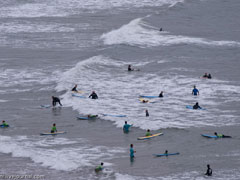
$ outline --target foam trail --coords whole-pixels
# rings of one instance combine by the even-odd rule
[[[104,42],[104,44],[109,45],[119,44],[123,44],[142,47],[166,46],[178,45],[183,44],[192,44],[202,46],[227,46],[240,47],[240,42],[232,41],[215,41],[203,38],[192,37],[177,35],[171,35],[170,33],[166,32],[160,32],[155,28],[151,27],[145,23],[142,19],[143,18],[138,18],[133,20],[129,23],[125,25],[124,25],[118,29],[114,30],[111,31],[102,35],[101,38]]]

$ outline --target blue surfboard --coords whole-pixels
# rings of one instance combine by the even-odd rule
[[[119,115],[107,114],[101,114],[104,116],[119,117],[128,117],[125,115]]]
[[[72,93],[73,98],[74,97],[82,98],[86,98],[88,97],[84,96],[78,94]]]
[[[158,98],[160,96],[149,96],[145,95],[141,95],[138,97],[145,98]]]
[[[201,134],[203,137],[210,138],[218,138],[218,137],[214,135],[212,136],[213,135]]]
[[[0,125],[1,128],[8,128],[10,126],[8,125]]]
[[[181,154],[178,152],[177,153],[173,153],[163,154],[153,154],[153,156],[159,157],[166,156],[177,155]]]

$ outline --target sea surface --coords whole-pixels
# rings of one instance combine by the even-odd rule
[[[122,180],[200,180],[204,179],[225,180],[240,180],[240,174],[240,48],[240,1],[234,0],[109,0],[5,0],[0,3],[0,121],[5,120],[11,127],[0,129],[0,180],[12,175],[35,175],[47,180],[111,179]],[[50,108],[42,108],[41,105],[51,104],[51,96],[59,96],[64,107]],[[39,136],[43,132],[49,132],[53,123],[57,124],[58,131],[66,131],[66,134],[54,136]],[[164,135],[140,142],[137,138],[145,135],[147,128],[153,133],[163,132]],[[200,134],[214,134],[214,132],[232,136],[232,139],[206,139]],[[163,90],[164,98],[149,99],[150,103],[140,103],[139,95],[157,96]],[[164,153],[166,149],[171,153],[179,152],[181,155],[155,158],[152,154]],[[91,120],[78,120],[76,116],[85,116],[89,114],[98,114],[99,118]],[[134,125],[128,134],[123,134],[122,127],[125,121]],[[77,84],[83,98],[72,96],[71,88]],[[187,110],[186,105],[194,105],[197,101],[205,110]],[[129,157],[129,145],[134,144],[135,158],[132,162]],[[104,170],[98,174],[93,169],[104,161]],[[213,171],[213,177],[204,176],[209,163]],[[98,94],[99,100],[94,100],[87,98],[93,90]],[[192,92],[194,84],[200,90],[200,96],[193,96]],[[140,71],[127,72],[127,68],[129,64]],[[200,78],[205,73],[211,73],[212,79]],[[126,117],[103,116],[103,114],[118,115],[125,115]],[[147,108],[150,116],[144,116]]]

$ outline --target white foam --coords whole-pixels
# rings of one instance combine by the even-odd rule
[[[179,2],[184,2],[184,0],[145,0],[141,1],[135,0],[121,0],[123,1],[115,0],[107,0],[109,1],[101,0],[90,0],[86,1],[82,0],[58,0],[46,1],[45,0],[41,1],[20,3],[14,6],[4,6],[0,7],[0,17],[35,17],[54,16],[58,17],[67,16],[74,14],[80,14],[82,9],[88,10],[91,12],[105,9],[120,8],[125,8],[125,9],[137,7],[156,6],[161,6],[166,5],[173,6]]]
[[[191,179],[198,180],[204,180],[209,178],[205,176],[204,175],[205,171],[203,169],[202,172],[195,171],[185,172],[167,175],[168,176],[155,177],[137,176],[133,176],[126,174],[115,173],[116,179],[117,180],[193,180]],[[238,180],[240,177],[239,169],[233,169],[229,170],[214,170],[213,174],[214,180],[227,180],[225,179],[232,180]]]
[[[167,32],[161,32],[155,27],[151,27],[142,20],[142,18],[138,18],[133,20],[129,23],[125,25],[124,25],[118,29],[114,30],[111,31],[102,35],[101,38],[107,46],[108,45],[121,44],[125,44],[133,46],[145,47],[162,46],[167,46],[183,44],[188,44],[213,46],[235,46],[240,47],[240,42],[232,41],[215,41],[203,38],[192,37],[177,35],[172,35]]]
[[[4,90],[1,90],[0,94],[7,93],[24,92],[32,90],[36,84],[39,85],[49,84],[56,81],[57,78],[56,73],[58,73],[58,71],[51,72],[51,70],[43,69],[26,68],[22,69],[8,69],[2,68],[0,74],[1,77],[0,82],[1,87],[6,88],[8,89]],[[13,87],[15,88],[10,88]]]
[[[37,138],[38,137],[30,138],[24,136],[14,137],[4,136],[0,136],[1,144],[0,148],[0,152],[5,153],[11,153],[13,157],[25,157],[29,158],[36,163],[39,163],[43,166],[52,168],[52,169],[68,171],[74,170],[80,167],[91,166],[95,165],[96,161],[101,161],[105,160],[114,156],[115,152],[110,150],[106,147],[102,146],[92,146],[83,139],[71,140],[64,138],[53,138],[47,139],[47,137]],[[119,153],[125,152],[125,150],[121,148],[116,148],[112,147]]]
[[[41,24],[32,22],[31,23],[27,22],[16,22],[12,23],[12,22],[10,23],[2,23],[0,26],[0,33],[13,33],[28,32],[32,33],[51,32],[74,32],[76,28],[72,27],[68,27],[61,24],[53,23],[50,24],[42,23]],[[86,24],[82,24],[82,26],[86,26]]]
[[[56,90],[60,91],[65,90],[70,90],[75,84],[79,84],[79,89],[85,92],[83,95],[88,97],[91,91],[95,90],[99,97],[98,101],[87,98],[85,99],[74,97],[68,92],[62,95],[64,105],[69,106],[76,110],[81,114],[119,114],[128,116],[124,118],[104,116],[101,116],[102,119],[113,121],[117,127],[122,127],[125,120],[137,127],[144,129],[158,129],[172,127],[183,128],[195,126],[195,127],[210,126],[221,126],[238,124],[238,115],[235,110],[230,111],[224,111],[219,107],[226,102],[240,100],[240,86],[231,85],[227,82],[215,79],[208,80],[194,77],[188,77],[181,75],[174,74],[162,76],[154,73],[141,75],[141,72],[127,72],[127,63],[102,56],[96,56],[80,62],[74,67],[63,73],[59,78],[57,85]],[[152,99],[157,102],[144,104],[139,102],[138,95],[158,95],[160,91],[164,91],[164,99]],[[186,109],[186,105],[193,105],[198,101],[206,110],[192,110]],[[192,91],[193,85],[197,85],[197,87],[200,91],[200,96],[196,97],[192,95]],[[145,118],[145,109],[149,109],[150,117]],[[144,67],[149,65],[143,61]],[[227,97],[222,95],[227,93]],[[221,103],[218,102],[221,97]]]

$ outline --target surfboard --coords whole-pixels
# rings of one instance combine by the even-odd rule
[[[203,137],[210,138],[220,138],[214,135],[212,136],[213,135],[201,134]]]
[[[40,135],[52,135],[65,134],[67,132],[63,131],[57,131],[59,132],[50,133],[48,132],[44,133],[40,133]]]
[[[41,108],[48,108],[52,107],[52,105],[40,105]]]
[[[158,98],[160,96],[149,96],[145,95],[141,95],[138,97],[145,98]]]
[[[178,152],[177,153],[173,153],[163,154],[153,154],[153,156],[159,157],[166,156],[177,155],[181,154]]]
[[[77,93],[80,94],[85,92],[83,91],[77,90],[79,91],[70,91],[73,93]]]
[[[128,117],[125,115],[119,115],[107,114],[101,114],[104,116],[119,117]]]
[[[76,93],[72,93],[73,98],[74,97],[83,98],[88,98],[85,96],[83,96]]]
[[[154,134],[150,136],[139,137],[136,139],[141,140],[151,139],[151,138],[163,135],[163,133],[156,133],[158,134]]]
[[[10,126],[8,125],[0,125],[1,128],[8,128]]]
[[[200,110],[207,110],[205,108],[195,109],[193,109],[193,106],[187,105],[186,107],[187,109]]]

